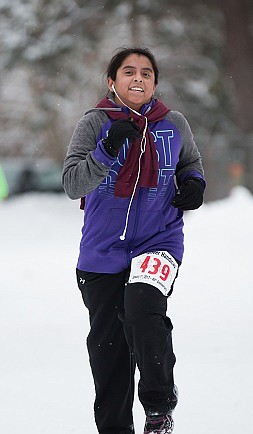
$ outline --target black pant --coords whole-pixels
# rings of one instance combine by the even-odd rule
[[[78,286],[81,291],[84,302],[89,311],[90,321],[90,332],[87,339],[87,344],[92,372],[95,385],[96,397],[94,406],[95,418],[99,433],[108,434],[134,433],[132,412],[134,393],[134,378],[135,364],[136,362],[140,372],[138,395],[146,413],[153,412],[166,413],[174,386],[173,369],[175,362],[171,339],[172,323],[166,315],[167,305],[167,298],[156,288],[148,284],[141,283],[127,284],[129,269],[116,274],[89,273],[77,269],[77,276]]]

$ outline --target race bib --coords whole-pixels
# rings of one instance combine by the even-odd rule
[[[132,259],[131,270],[129,279],[129,283],[147,283],[159,289],[163,294],[163,295],[167,296],[175,279],[177,273],[178,265],[174,258],[166,251],[157,251],[155,252],[145,253],[138,256]]]

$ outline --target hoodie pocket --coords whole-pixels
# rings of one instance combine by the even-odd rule
[[[124,229],[126,213],[126,210],[120,209],[110,209],[105,217],[103,226],[102,226],[98,232],[97,232],[95,237],[97,241],[102,242],[100,241],[105,240],[107,245],[119,240],[119,238],[122,233]]]
[[[101,249],[102,245],[108,246],[118,240],[124,229],[124,219],[126,214],[125,210],[116,208],[112,208],[104,212],[100,210],[98,210],[89,218],[85,221],[82,243],[84,243],[87,245],[96,241],[99,245]]]
[[[146,211],[142,214],[139,227],[140,232],[148,237],[151,235],[161,232],[163,232],[166,228],[166,226],[164,216],[162,211],[161,210],[158,210],[154,211]]]

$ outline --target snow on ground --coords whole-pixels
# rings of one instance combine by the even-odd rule
[[[87,312],[83,306],[75,280],[75,270],[82,218],[77,202],[72,202],[63,195],[46,195],[29,194],[0,203],[0,244],[1,248],[0,297],[0,432],[6,434],[96,434],[96,429],[93,419],[93,407],[94,391],[85,342],[89,328]],[[187,213],[185,220],[186,252],[180,275],[169,303],[168,311],[174,325],[174,348],[177,358],[175,377],[180,393],[180,402],[175,412],[175,434],[251,434],[253,427],[253,415],[252,411],[253,393],[252,375],[253,357],[252,339],[253,319],[252,313],[253,283],[251,264],[253,239],[253,198],[247,190],[237,187],[227,199],[205,205],[198,211]],[[134,409],[137,434],[142,434],[144,417],[142,409],[136,397]]]

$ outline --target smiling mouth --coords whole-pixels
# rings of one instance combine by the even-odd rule
[[[137,92],[139,92],[143,93],[144,91],[142,88],[138,87],[131,87],[129,90]]]

